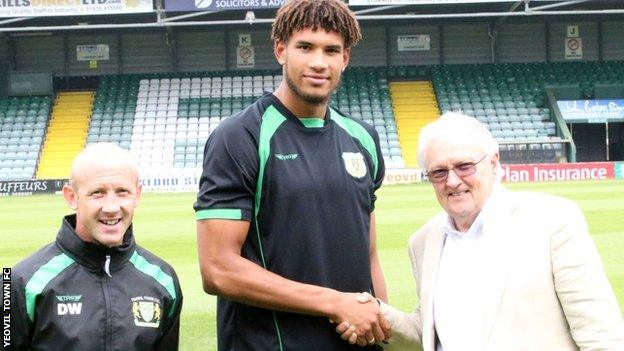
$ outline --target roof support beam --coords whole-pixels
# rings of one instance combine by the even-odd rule
[[[354,12],[356,15],[369,13],[385,11],[386,10],[394,9],[406,6],[407,5],[392,5],[388,6],[382,6],[371,8],[355,11]]]
[[[581,3],[587,2],[587,0],[573,0],[569,1],[561,2],[553,4],[545,5],[529,8],[531,12],[532,11],[540,11],[548,9],[560,7]],[[529,2],[527,2],[528,6]]]
[[[161,21],[163,22],[167,22],[176,21],[182,19],[191,18],[220,12],[222,11],[202,11],[200,12],[195,12],[183,15],[180,15],[166,18]]]
[[[21,17],[19,18],[12,18],[0,21],[0,25],[1,25],[18,22],[28,20],[34,18],[32,17]]]

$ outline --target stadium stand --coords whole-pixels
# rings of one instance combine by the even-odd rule
[[[222,120],[245,107],[266,91],[273,91],[282,79],[277,71],[256,71],[141,74],[102,76],[96,93],[59,93],[50,119],[51,97],[25,97],[0,100],[0,180],[32,178],[36,169],[38,178],[63,178],[68,172],[70,159],[88,142],[114,142],[131,151],[140,161],[142,169],[196,168],[201,166],[205,141]],[[559,162],[565,155],[564,147],[545,97],[545,87],[549,85],[578,85],[583,98],[592,98],[595,84],[624,84],[624,66],[620,61],[589,62],[488,64],[384,67],[357,67],[346,70],[340,85],[330,103],[342,112],[373,125],[379,133],[384,160],[389,168],[417,167],[417,136],[422,126],[442,113],[449,111],[460,111],[473,116],[486,124],[501,144],[501,157],[505,163]]]
[[[501,144],[501,157],[504,163],[530,163],[559,162],[561,158],[565,157],[563,143],[557,143],[561,138],[551,114],[551,110],[545,102],[545,87],[557,85],[578,85],[581,93],[580,98],[593,98],[594,86],[598,84],[624,82],[624,68],[620,62],[605,62],[590,61],[578,62],[491,64],[452,65],[432,67],[432,75],[441,112],[458,111],[473,116],[487,125],[494,136]]]
[[[117,143],[130,150],[140,160],[141,168],[150,169],[201,167],[204,141],[221,121],[251,103],[265,91],[273,91],[282,78],[274,71],[249,71],[234,75],[224,72],[202,72],[187,74],[120,75],[103,77],[95,101],[87,142],[107,141]],[[331,104],[350,116],[361,119],[375,127],[378,132],[385,161],[389,168],[415,167],[417,161],[415,151],[420,127],[439,114],[431,83],[426,82],[393,82],[396,86],[405,85],[408,96],[401,101],[402,92],[390,92],[389,76],[393,80],[423,79],[430,73],[427,67],[394,67],[370,68],[356,67],[346,71],[341,85],[332,98]],[[443,111],[456,107],[460,109],[468,104],[450,106],[457,96],[453,96],[457,90],[449,83],[437,91],[437,97]],[[445,71],[440,71],[438,82],[461,81],[464,77],[452,77]],[[547,108],[540,109],[542,118],[549,118]],[[454,74],[453,66],[439,66]],[[554,131],[554,122],[549,122],[548,126]],[[441,87],[434,78],[434,87]],[[406,151],[409,156],[404,160],[403,155]],[[498,136],[503,130],[493,131]],[[438,73],[434,67],[433,77]],[[468,109],[465,113],[475,112]]]
[[[30,97],[15,97],[5,100],[0,100],[0,180],[16,180],[33,178],[50,112],[50,96],[32,96]]]

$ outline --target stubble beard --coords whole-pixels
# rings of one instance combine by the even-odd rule
[[[294,94],[304,102],[311,105],[317,106],[322,105],[327,103],[330,97],[334,90],[333,88],[326,96],[318,96],[307,94],[302,91],[289,76],[285,71],[284,78],[289,88]]]

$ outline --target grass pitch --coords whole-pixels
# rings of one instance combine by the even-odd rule
[[[215,298],[207,295],[202,291],[197,260],[194,214],[192,209],[195,193],[167,194],[148,194],[144,195],[135,217],[134,224],[138,242],[170,263],[176,270],[180,278],[184,296],[181,331],[181,350],[216,350]],[[376,212],[378,227],[378,242],[381,261],[387,281],[391,303],[407,312],[416,306],[415,284],[411,276],[411,270],[406,248],[408,237],[426,221],[440,210],[430,184],[384,186],[379,192]],[[624,210],[624,180],[615,181],[506,184],[511,189],[533,190],[555,194],[575,200],[586,215],[593,238],[601,254],[607,274],[623,311],[624,303]],[[4,267],[12,266],[21,259],[55,238],[62,216],[70,212],[60,195],[51,196],[11,197],[0,198],[0,264]]]

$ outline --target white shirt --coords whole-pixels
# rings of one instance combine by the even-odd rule
[[[462,233],[456,230],[451,218],[447,215],[442,227],[446,236],[438,270],[437,280],[435,286],[433,307],[434,323],[438,339],[436,346],[437,351],[460,351],[483,350],[484,346],[483,334],[484,328],[484,312],[486,305],[483,300],[481,291],[487,284],[488,277],[483,275],[485,264],[484,257],[485,241],[483,231],[483,220],[488,211],[488,201],[466,233]]]

